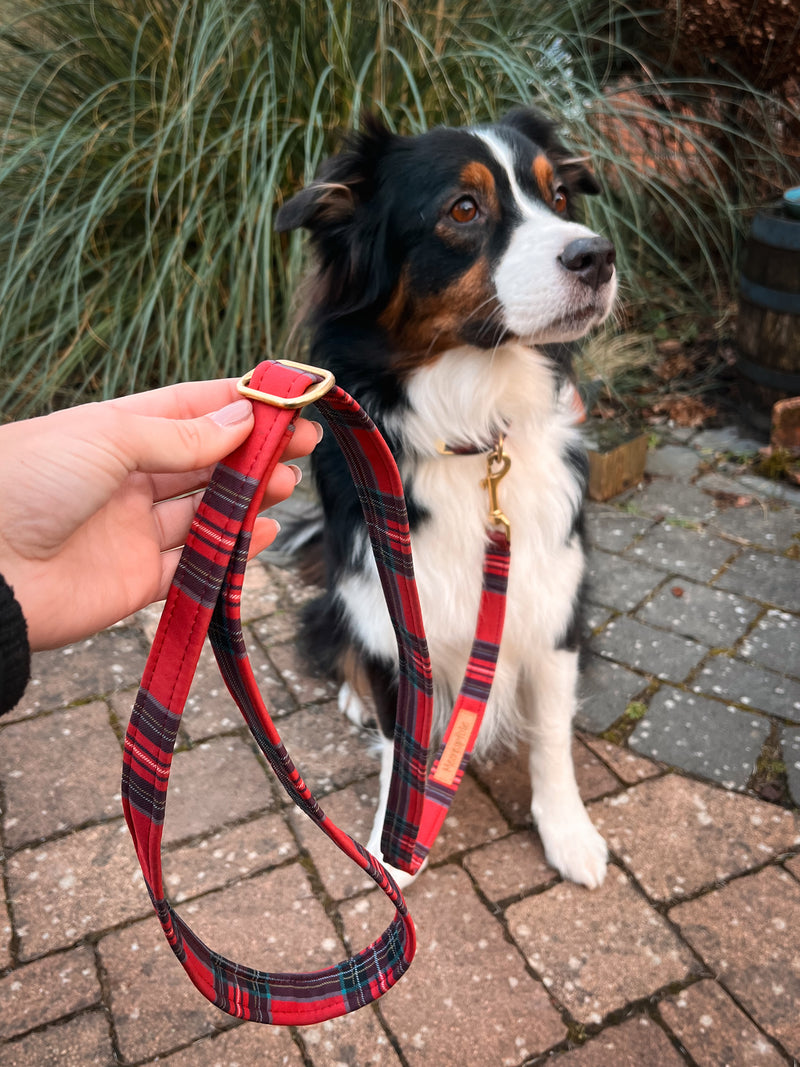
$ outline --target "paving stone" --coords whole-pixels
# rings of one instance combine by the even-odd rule
[[[695,474],[700,462],[700,458],[696,450],[690,447],[672,444],[665,444],[658,448],[648,451],[646,466],[646,471],[650,474],[688,480]]]
[[[537,835],[522,831],[474,850],[464,858],[463,864],[488,899],[497,902],[527,893],[553,882],[558,878],[557,872],[547,864],[541,842]]]
[[[781,731],[781,737],[783,757],[785,762],[789,791],[795,803],[800,807],[800,731],[786,728]]]
[[[303,709],[289,716],[279,724],[281,738],[292,759],[313,792],[320,797],[379,770],[379,761],[373,740],[369,732],[354,726],[338,709],[337,704],[329,703]]]
[[[600,656],[618,661],[623,664],[654,675],[659,678],[682,681],[707,653],[707,648],[690,639],[647,626],[634,619],[622,617],[611,621],[602,633],[596,636],[592,642],[592,647]]]
[[[350,860],[301,812],[296,808],[291,811],[290,820],[303,849],[307,851],[328,894],[335,900],[343,900],[365,890],[374,888],[375,882]],[[326,795],[321,806],[328,817],[340,828],[365,846],[369,837],[378,800],[378,780],[376,776],[366,781],[354,784],[344,790]]]
[[[662,518],[698,522],[706,522],[713,518],[716,510],[714,502],[710,496],[694,486],[660,479],[656,479],[642,490],[634,493],[630,498],[630,504],[637,512],[653,518]]]
[[[8,880],[16,927],[20,940],[20,959],[27,960],[37,955],[73,944],[91,932],[102,930],[132,918],[148,913],[151,907],[139,866],[126,826],[120,821],[75,832],[68,837],[13,854],[7,861]]]
[[[800,608],[800,560],[758,552],[743,552],[715,582],[715,587],[757,598],[778,608],[793,610]]]
[[[660,1005],[660,1015],[700,1067],[784,1067],[786,1061],[734,1002],[714,981],[703,981],[689,987],[674,997],[665,999]]]
[[[181,905],[178,910],[195,932],[210,948],[244,965],[276,971],[314,970],[338,961],[346,955],[332,925],[317,901],[300,864],[293,864]],[[233,1021],[197,992],[172,953],[156,919],[129,926],[102,939],[99,950],[108,976],[112,1012],[124,1059],[137,1060],[173,1050],[205,1034],[230,1027]]]
[[[794,508],[800,508],[800,489],[786,481],[766,478],[753,474],[743,474],[738,478],[744,487],[758,496],[771,497]]]
[[[184,736],[193,742],[245,727],[244,719],[227,689],[218,667],[210,644],[206,641],[203,648],[181,720],[181,729]],[[257,641],[251,640],[247,644],[249,658],[260,693],[271,715],[276,716],[295,710],[295,704],[271,663]],[[126,699],[119,711],[121,720],[126,723],[130,714],[131,703]]]
[[[800,956],[797,951],[796,931],[800,928],[800,884],[780,868],[768,867],[759,873],[739,879],[710,894],[672,909],[669,917],[679,925],[683,937],[691,944],[758,1026],[777,1039],[791,1056],[800,1057],[800,1013],[796,1010],[800,997]]]
[[[800,528],[800,516],[795,509],[780,505],[765,506],[760,502],[741,508],[730,508],[719,511],[713,520],[711,528],[733,538],[776,552],[782,552],[797,543],[796,538]],[[746,491],[745,487],[739,486],[740,490]]]
[[[695,529],[665,522],[655,526],[638,542],[625,552],[627,557],[643,561],[651,565],[675,574],[693,578],[702,583],[709,581],[726,562],[738,551],[737,546],[721,538],[711,535],[704,529]]]
[[[602,761],[595,754],[590,747],[584,745],[578,737],[574,737],[572,745],[572,757],[577,782],[580,794],[584,801],[588,802],[616,790],[619,782]]]
[[[344,949],[301,865],[294,863],[180,905],[178,911],[205,942],[219,952],[247,966],[273,971],[316,970],[336,963],[345,957]]]
[[[270,657],[280,674],[283,681],[300,705],[335,700],[338,694],[339,684],[333,680],[322,677],[315,677],[309,673],[309,664],[302,657],[295,644],[289,643],[270,647]]]
[[[530,808],[532,791],[528,766],[528,748],[521,746],[514,754],[501,754],[495,758],[472,762],[470,769],[489,791],[493,800],[510,826],[530,828],[532,821]]]
[[[47,957],[15,970],[0,980],[0,1038],[9,1038],[99,1003],[102,996],[92,950],[85,945],[74,950]]]
[[[121,814],[120,777],[122,750],[109,721],[108,707],[104,702],[96,702],[11,725],[2,731],[0,743],[0,776],[5,794],[5,842],[12,847],[85,823]],[[48,774],[41,774],[45,765]]]
[[[770,721],[699,696],[694,696],[676,689],[662,688],[653,698],[646,716],[637,726],[629,739],[630,746],[645,755],[694,774],[713,779],[730,788],[744,788],[753,772],[759,755],[770,732]]]
[[[587,598],[591,602],[621,611],[630,611],[655,589],[664,578],[664,573],[647,566],[596,550],[590,550],[587,557]]]
[[[429,870],[410,890],[407,898],[418,932],[419,951],[408,974],[381,1000],[381,1014],[399,1041],[409,1067],[426,1067],[430,1064],[457,1063],[466,1067],[514,1067],[535,1053],[547,1049],[565,1038],[565,1028],[542,986],[529,975],[516,949],[504,939],[501,925],[482,907],[465,872],[451,865]],[[350,942],[360,945],[375,936],[385,915],[384,907],[376,914],[379,897],[372,893],[342,910]]]
[[[103,1013],[95,1011],[86,1013],[66,1022],[35,1033],[0,1048],[4,1067],[80,1067],[113,1067],[117,1062],[112,1047],[108,1023]]]
[[[292,604],[287,607],[280,608],[273,613],[261,619],[253,621],[247,628],[265,648],[271,649],[279,644],[296,641],[299,623],[297,610]],[[313,674],[313,664],[308,664],[309,671]]]
[[[101,939],[98,946],[106,977],[109,1001],[123,1061],[136,1061],[176,1049],[199,1037],[212,1034],[231,1025],[233,1020],[212,1005],[196,990],[171,950],[155,914],[149,918],[126,927]]]
[[[246,1023],[212,1037],[202,1038],[181,1051],[165,1056],[159,1056],[153,1063],[163,1064],[167,1067],[250,1067],[257,1064],[272,1067],[303,1067],[304,1060],[288,1029],[283,1027],[258,1025]]]
[[[696,692],[703,692],[761,710],[770,714],[800,722],[800,683],[778,674],[724,655],[716,655],[709,659],[692,683],[692,689]]]
[[[592,819],[611,847],[652,900],[665,901],[693,894],[714,883],[745,872],[800,844],[800,821],[792,813],[767,803],[674,775],[667,776],[644,783],[592,806]]]
[[[6,722],[16,721],[42,710],[62,708],[77,700],[84,702],[90,697],[106,696],[120,689],[138,687],[144,667],[147,651],[146,643],[138,631],[121,627],[113,627],[86,640],[58,650],[34,653],[31,664],[31,680],[20,703],[3,717]]]
[[[163,857],[164,878],[171,900],[178,902],[207,891],[221,887],[241,878],[284,862],[298,854],[295,838],[280,815],[267,815],[229,829],[219,831],[189,845],[166,851]]]
[[[649,1018],[641,1016],[629,1020],[621,1025],[606,1029],[583,1046],[561,1057],[555,1062],[566,1067],[684,1067],[685,1062],[675,1049],[664,1032]]]
[[[528,747],[521,744],[515,753],[493,760],[488,760],[472,765],[475,774],[488,790],[494,802],[507,822],[513,827],[530,827],[532,823],[530,810],[531,802],[531,785],[528,767]],[[583,800],[587,802],[616,788],[618,783],[602,763],[574,737],[572,745],[572,755],[578,787]]]
[[[587,540],[590,545],[611,552],[621,552],[646,531],[652,525],[653,519],[639,515],[625,513],[618,509],[590,503],[587,507],[585,515]]]
[[[641,621],[667,629],[711,647],[727,648],[733,645],[746,631],[749,625],[759,613],[759,606],[728,591],[710,589],[683,578],[678,582],[671,582],[636,613]]]
[[[465,777],[453,802],[430,856],[432,862],[439,862],[473,847],[480,842],[496,840],[508,832],[508,826],[495,805],[472,777]]]
[[[395,1067],[399,1067],[401,1062],[373,1010],[367,1008],[321,1024],[302,1028],[301,1037],[315,1067]]]
[[[583,617],[581,630],[583,640],[588,639],[594,631],[601,629],[615,614],[612,610],[604,607],[586,602],[583,606],[582,613]]]
[[[659,775],[661,771],[659,765],[632,752],[626,748],[612,743],[601,738],[597,738],[586,735],[581,735],[582,742],[586,745],[626,784],[633,784],[651,777]]]
[[[603,732],[621,717],[632,698],[641,693],[648,685],[647,679],[616,663],[606,661],[595,655],[589,655],[580,682],[580,701],[574,721],[579,728],[595,732]]]
[[[692,441],[692,447],[703,453],[711,454],[718,453],[728,453],[738,456],[746,456],[756,453],[767,442],[758,439],[733,425],[723,427],[701,430]]]
[[[770,609],[758,622],[742,643],[739,654],[746,659],[771,668],[779,672],[785,671],[797,677],[800,676],[800,619],[787,613]]]
[[[509,907],[506,914],[510,932],[537,974],[541,975],[550,993],[581,1023],[599,1023],[609,1013],[624,1007],[629,1001],[647,997],[672,982],[684,980],[695,969],[693,958],[666,921],[641,898],[624,873],[611,866],[603,885],[593,891],[565,882]]]
[[[239,737],[221,737],[204,742],[193,749],[176,753],[173,759],[166,809],[163,842],[167,844],[216,829],[224,824],[246,818],[277,806],[267,779],[267,773],[248,744]]]

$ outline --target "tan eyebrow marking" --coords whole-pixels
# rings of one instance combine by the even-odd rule
[[[552,165],[546,156],[540,154],[535,157],[533,164],[533,173],[542,196],[547,203],[551,203],[553,198],[553,189],[554,173]]]
[[[474,160],[464,166],[459,176],[461,183],[465,186],[471,187],[482,194],[491,212],[495,214],[499,206],[495,180],[489,168]]]

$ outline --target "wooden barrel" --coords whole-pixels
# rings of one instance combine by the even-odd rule
[[[740,278],[740,294],[737,334],[737,366],[740,373],[755,387],[752,391],[764,406],[789,396],[800,395],[800,219],[790,217],[779,203],[755,215],[745,247]]]

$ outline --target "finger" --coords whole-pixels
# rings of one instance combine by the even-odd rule
[[[145,416],[126,412],[114,412],[109,420],[101,415],[101,422],[108,422],[105,435],[107,445],[126,465],[130,471],[137,470],[154,474],[196,471],[215,463],[227,456],[246,439],[253,426],[252,403],[248,400],[241,398],[235,402],[201,417],[186,419]]]
[[[255,523],[247,558],[252,558],[273,542],[280,528],[279,524],[274,520],[260,516]],[[175,575],[176,570],[181,557],[182,547],[176,547],[161,553],[161,575],[158,593],[154,601],[166,598]]]
[[[250,545],[248,551],[248,559],[252,559],[256,555],[272,544],[280,530],[280,524],[276,521],[267,517],[259,516],[254,525]]]
[[[311,453],[322,438],[323,428],[320,423],[303,418],[296,420],[294,432],[283,454],[282,459],[287,460],[296,459]]]
[[[142,415],[184,419],[198,417],[224,407],[241,398],[237,390],[235,377],[214,380],[180,383],[104,402],[103,406]]]
[[[175,498],[158,500],[153,507],[153,519],[156,525],[159,550],[163,552],[184,544],[203,494],[203,487],[192,493]],[[264,510],[288,498],[302,477],[302,472],[293,465],[279,464],[268,481],[259,506],[259,510]]]
[[[158,546],[159,551],[164,552],[182,546],[186,541],[199,504],[202,498],[202,493],[195,494],[157,503],[152,510],[153,520],[156,526]]]

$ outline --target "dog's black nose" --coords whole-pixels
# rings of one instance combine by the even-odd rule
[[[577,275],[580,281],[595,290],[610,280],[613,273],[616,255],[614,245],[603,237],[578,238],[569,244],[558,258],[564,268]]]

